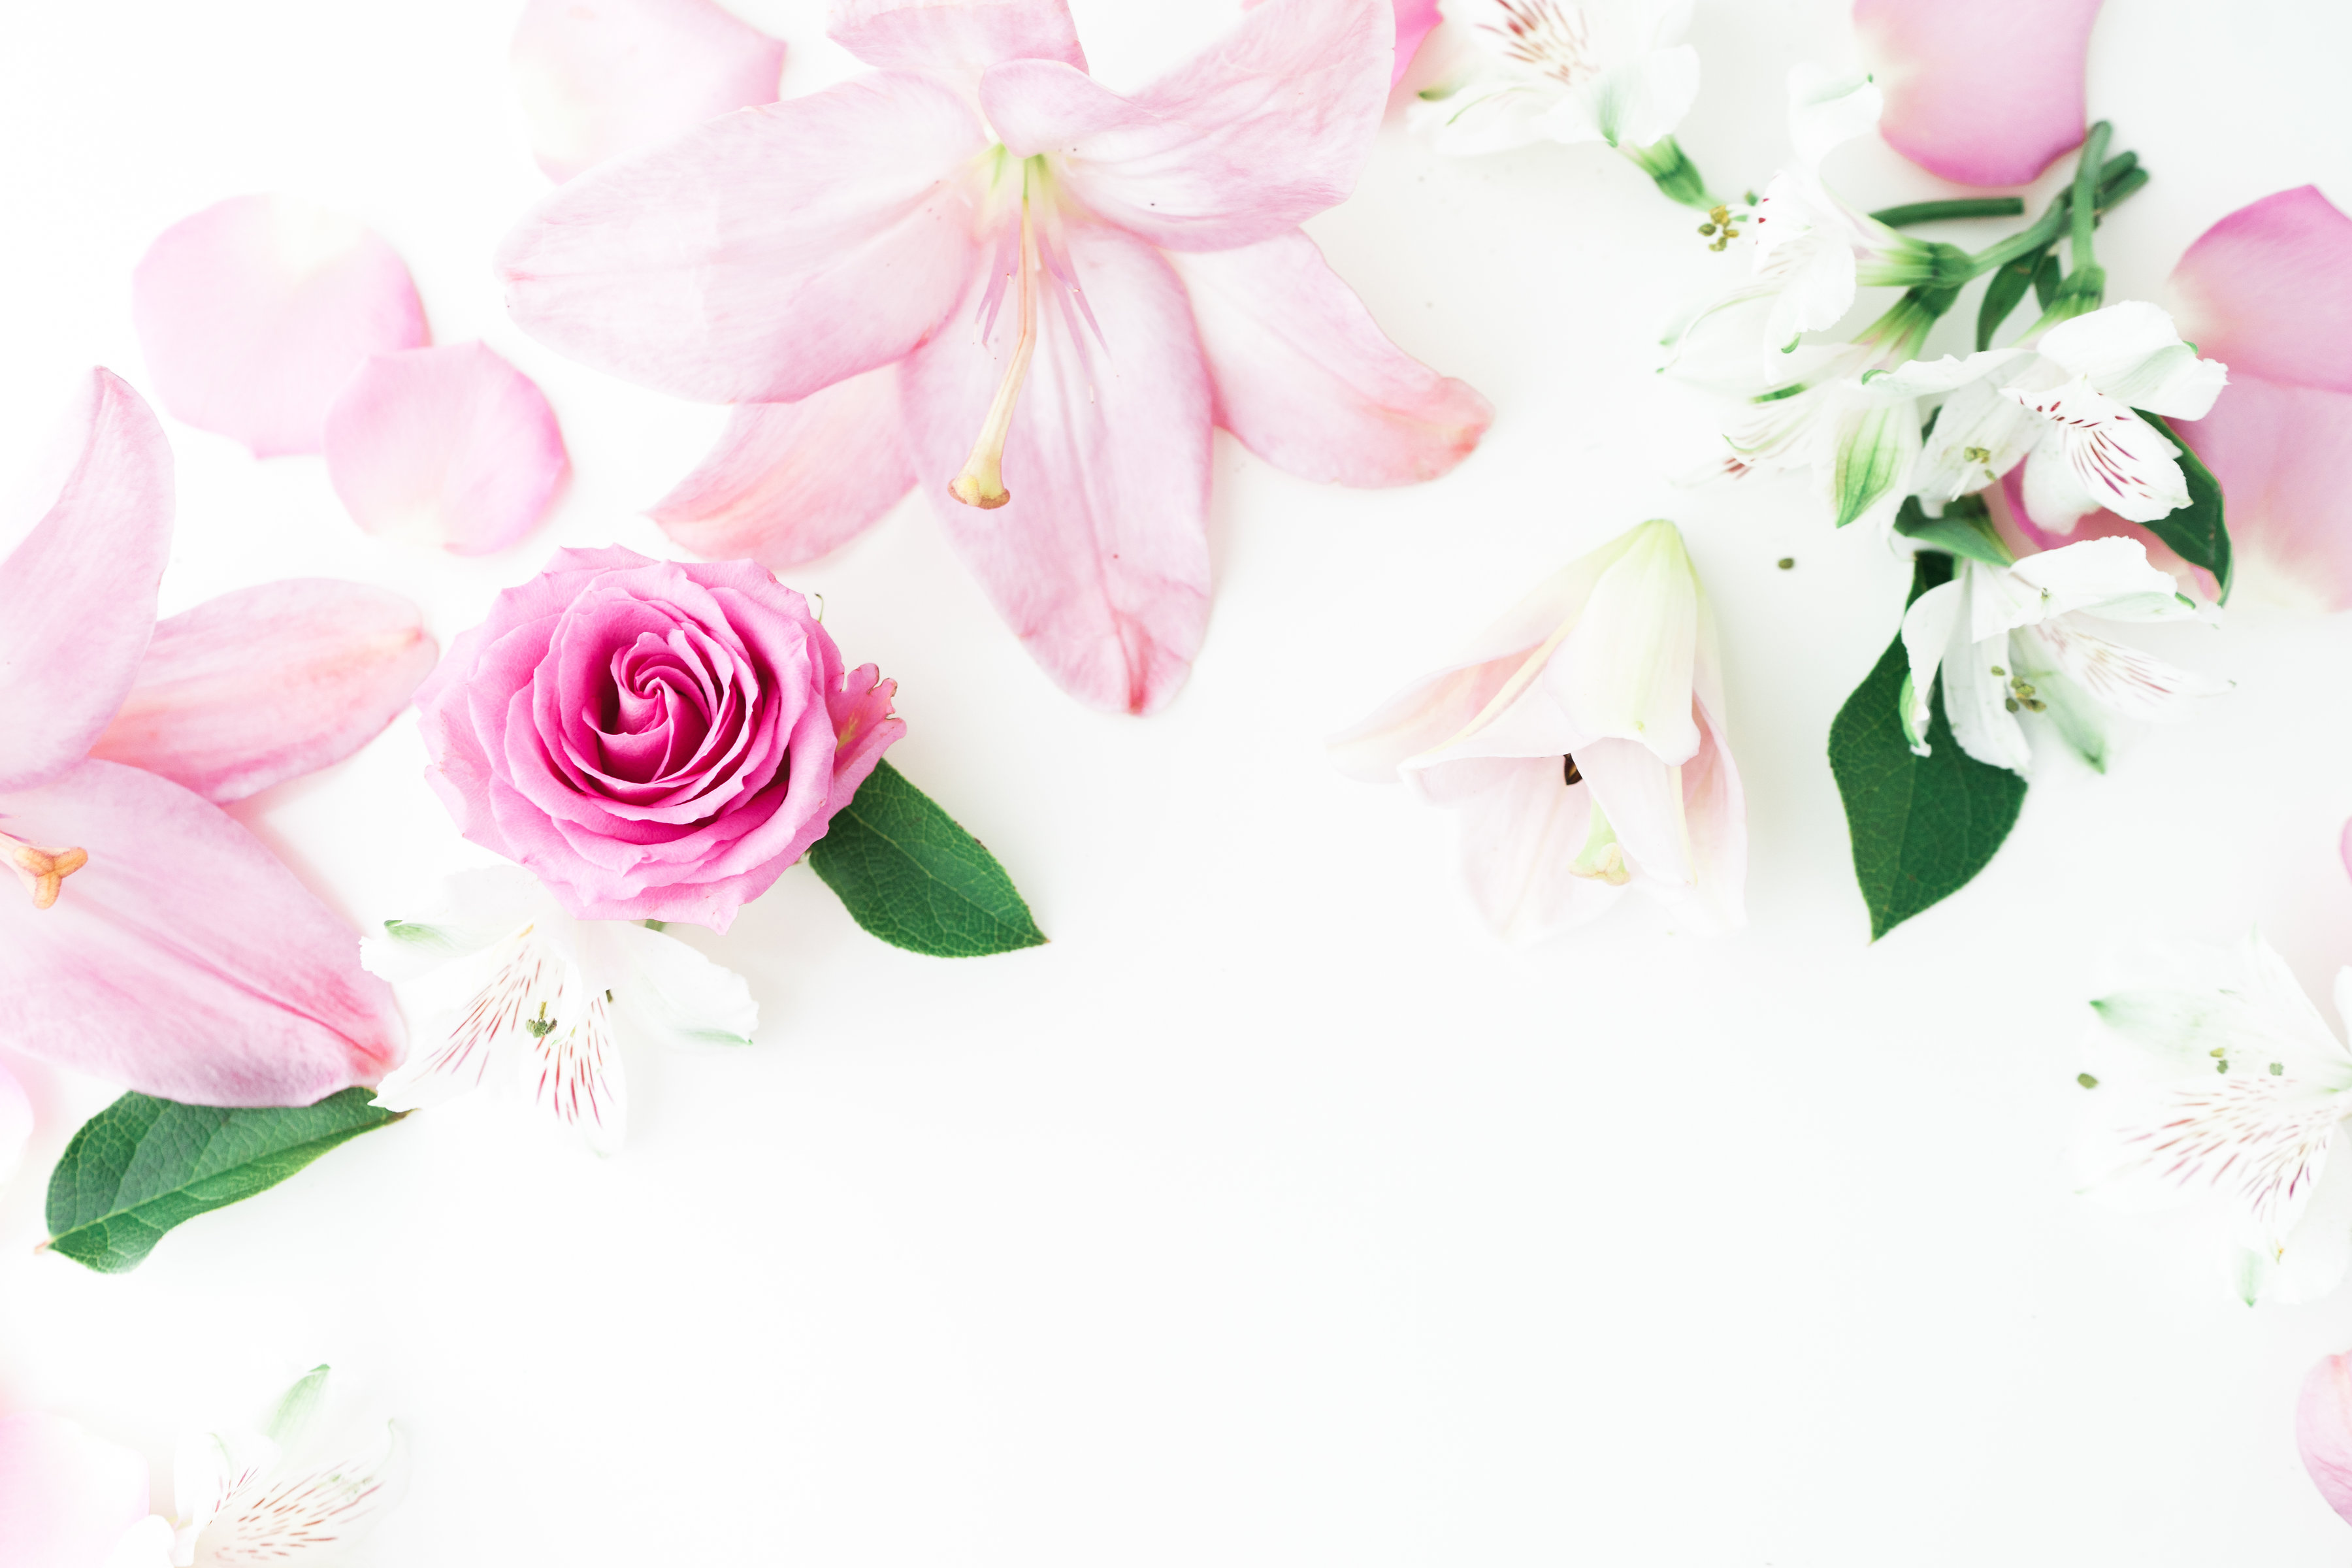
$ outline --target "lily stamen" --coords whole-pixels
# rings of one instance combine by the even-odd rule
[[[0,832],[0,851],[26,886],[37,910],[52,908],[59,896],[63,879],[89,864],[88,852],[78,847],[50,848],[36,846]]]
[[[1019,334],[1006,374],[997,392],[979,437],[961,470],[949,485],[950,493],[961,503],[986,510],[1003,507],[1011,498],[1002,480],[1001,468],[1004,444],[1034,350],[1036,333],[1034,237],[1024,171],[1020,219]]]

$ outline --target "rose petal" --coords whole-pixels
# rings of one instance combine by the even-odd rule
[[[903,736],[907,726],[891,713],[897,681],[880,678],[877,666],[867,664],[847,673],[841,688],[828,695],[828,709],[835,731],[833,809],[837,812],[850,802],[880,759],[883,751]]]
[[[94,371],[80,415],[75,458],[53,505],[0,566],[0,687],[7,691],[12,721],[0,726],[0,791],[26,787],[55,776],[80,759],[106,728],[131,688],[154,627],[158,584],[168,556],[173,509],[172,453],[154,415],[129,385],[103,369]]]
[[[1109,226],[1073,223],[1065,231],[1069,261],[1101,333],[1097,337],[1051,279],[1040,282],[1038,340],[1002,464],[1011,500],[993,511],[963,507],[945,493],[979,433],[1018,332],[1014,308],[1001,309],[984,343],[961,328],[943,334],[908,360],[903,383],[909,438],[923,482],[952,542],[1029,651],[1063,688],[1095,706],[1142,714],[1165,703],[1181,685],[1205,628],[1211,579],[1206,536],[1211,392],[1182,286],[1156,249]]]
[[[607,158],[659,142],[732,110],[775,100],[786,47],[706,0],[530,0],[511,43],[509,66],[531,130],[534,155],[545,174],[561,182]]]
[[[2352,608],[2352,495],[2343,478],[2352,468],[2352,394],[2277,384],[2238,374],[2205,419],[2173,426],[2175,432],[2210,468],[2223,489],[2225,516],[2242,584],[2255,595],[2314,609]]]
[[[2295,1416],[2297,1447],[2307,1471],[2326,1504],[2347,1521],[2352,1522],[2352,1357],[2334,1354],[2313,1365],[2300,1390]]]
[[[554,192],[505,238],[498,259],[514,321],[532,335],[584,363],[686,397],[722,403],[787,402],[898,359],[931,336],[964,293],[978,258],[971,237],[971,184],[955,176],[990,143],[966,100],[940,81],[910,74],[874,74],[809,96],[728,114],[656,149],[601,166]]]
[[[2085,131],[2084,61],[2100,0],[1976,0],[1962,5],[1945,0],[1854,0],[1853,19],[1864,53],[1886,101],[1881,129],[1890,146],[1931,173],[1968,185],[2004,185],[2029,183],[2063,153],[2080,144]]]
[[[1026,58],[1056,60],[1084,70],[1087,63],[1065,0],[835,0],[827,26],[827,35],[866,64],[885,69],[929,70],[968,79],[1003,60]]]
[[[232,592],[160,623],[130,695],[90,754],[158,773],[215,802],[233,801],[338,762],[372,739],[396,717],[436,661],[436,650],[415,605],[396,594],[360,584],[294,579]]]
[[[1393,54],[1394,20],[1387,0],[1274,0],[1248,13],[1221,41],[1129,100],[1065,64],[1024,58],[992,68],[981,80],[982,106],[1008,149],[1022,156],[1050,151],[1060,155],[1059,178],[1078,200],[1111,222],[1170,249],[1215,250],[1272,238],[1347,197],[1355,184],[1385,104]]]
[[[707,559],[751,558],[777,572],[796,568],[841,548],[874,523],[915,486],[915,468],[904,450],[896,368],[887,367],[837,383],[793,404],[744,404],[732,410],[725,435],[698,466],[649,512],[673,541]]]
[[[149,1479],[145,1460],[130,1449],[91,1436],[72,1422],[36,1412],[0,1418],[0,1544],[6,1546],[8,1568],[98,1568],[124,1535],[148,1515]]]
[[[368,531],[437,543],[459,554],[488,553],[514,543],[531,531],[567,475],[568,457],[554,415],[536,384],[488,347],[474,342],[373,356],[351,379],[326,416],[325,449],[329,480],[353,518]]]
[[[68,877],[54,907],[37,910],[27,898],[0,898],[0,1035],[14,1047],[162,1098],[190,1103],[233,1106],[306,1105],[355,1082],[372,1081],[400,1058],[400,1037],[389,988],[358,966],[358,937],[243,826],[190,791],[137,769],[89,760],[43,786],[0,795],[0,829],[39,846],[83,847],[89,862]]]
[[[1170,258],[1186,285],[1215,390],[1217,421],[1265,459],[1300,478],[1360,486],[1401,485],[1433,479],[1449,470],[1475,447],[1494,416],[1491,404],[1465,384],[1439,374],[1396,349],[1307,236],[1296,231],[1256,245],[1225,251],[1174,253]]]
[[[241,440],[259,457],[319,452],[327,407],[368,355],[416,347],[428,340],[423,311],[408,271],[388,244],[357,222],[294,198],[257,195],[230,198],[175,224],[157,238],[133,273],[131,315],[163,406],[187,424]]]
[[[2352,273],[2352,221],[2313,185],[2276,193],[2225,216],[2191,245],[2171,274],[2168,287],[2182,334],[2197,343],[2201,354],[2225,362],[2236,375],[2352,394],[2352,292],[2344,282]]]

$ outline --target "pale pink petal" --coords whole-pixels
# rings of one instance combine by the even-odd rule
[[[441,545],[458,554],[488,553],[515,543],[530,532],[552,501],[568,471],[568,456],[555,416],[535,383],[479,342],[409,350],[368,359],[337,397],[325,418],[325,449],[328,477],[352,518],[370,532]]]
[[[1424,679],[1390,700],[1364,721],[1331,737],[1326,744],[1333,764],[1348,776],[1370,783],[1397,783],[1400,765],[1410,758],[1441,747],[1476,718],[1521,667],[1531,649],[1523,649],[1492,659],[1457,666]]]
[[[4,1183],[15,1173],[34,1127],[34,1114],[30,1100],[17,1078],[0,1063],[0,1183]]]
[[[0,791],[25,787],[54,776],[79,760],[106,728],[131,685],[154,626],[158,585],[168,557],[173,509],[172,453],[149,407],[128,384],[103,369],[93,371],[73,438],[77,453],[52,505],[0,565],[0,689],[6,691],[10,721],[0,728]]]
[[[1589,830],[1593,792],[1585,784],[1568,785],[1559,758],[1481,758],[1443,764],[1419,775],[1422,791],[1432,803],[1462,810],[1461,853],[1465,879],[1479,910],[1497,933],[1517,941],[1533,940],[1586,923],[1610,908],[1622,894],[1622,886],[1575,872],[1575,864]]]
[[[1578,769],[1591,787],[1638,878],[1675,887],[1696,886],[1683,811],[1678,769],[1664,763],[1643,744],[1628,740],[1604,739],[1580,747],[1573,752]]]
[[[514,321],[536,337],[583,363],[684,396],[720,403],[787,402],[900,358],[932,335],[965,292],[977,262],[971,162],[990,144],[970,104],[944,82],[916,75],[876,73],[803,98],[736,111],[656,149],[604,164],[555,191],[504,239],[498,259]]]
[[[2247,376],[2352,394],[2352,221],[2313,185],[2276,193],[2222,218],[2190,246],[2170,275],[2168,289],[2179,331],[2204,356],[2228,363],[2233,381]]]
[[[133,273],[131,316],[163,406],[186,424],[235,437],[261,457],[319,451],[327,406],[369,355],[414,347],[429,341],[422,308],[407,269],[385,240],[355,221],[291,197],[257,195],[230,198],[175,224],[157,238]]]
[[[1211,584],[1205,520],[1210,476],[1211,392],[1183,289],[1159,252],[1117,228],[1079,222],[1064,229],[1067,255],[1100,336],[1049,279],[1039,287],[1042,319],[1034,359],[1012,425],[1002,469],[1011,500],[992,511],[964,507],[946,493],[979,432],[1017,335],[1016,310],[1007,303],[983,343],[967,317],[907,361],[902,386],[915,464],[953,542],[1031,654],[1066,690],[1097,707],[1143,713],[1160,706],[1180,688],[1205,629]]]
[[[1439,0],[1394,0],[1395,37],[1395,58],[1391,79],[1391,86],[1402,79],[1427,35],[1442,20]],[[1244,0],[1244,9],[1254,9],[1267,0]]]
[[[992,68],[982,80],[982,102],[991,122],[1012,153],[1059,154],[1058,179],[1078,200],[1110,221],[1171,249],[1219,250],[1274,237],[1349,195],[1368,153],[1386,100],[1393,45],[1393,17],[1387,0],[1272,0],[1247,14],[1220,42],[1129,100],[1064,64],[1025,58]]]
[[[1853,16],[1864,56],[1885,97],[1881,131],[1896,151],[1933,174],[1968,185],[2024,184],[2083,139],[2086,128],[2084,63],[2100,0],[1857,0]]]
[[[2323,1358],[2306,1375],[2298,1398],[2295,1419],[2297,1447],[2307,1471],[2326,1504],[2348,1522],[2352,1522],[2352,1356],[2341,1354]]]
[[[2206,418],[2172,426],[2214,473],[2223,490],[2225,518],[2242,581],[2263,596],[2326,610],[2352,607],[2352,490],[2345,481],[2352,468],[2352,394],[2277,384],[2234,373],[2232,381]]]
[[[843,690],[828,695],[828,708],[835,731],[833,805],[835,811],[847,805],[880,759],[883,751],[903,736],[907,726],[891,712],[897,682],[880,677],[877,666],[867,664],[848,671]]]
[[[234,591],[160,623],[131,692],[90,755],[156,773],[217,803],[232,801],[338,762],[375,736],[399,713],[436,661],[436,648],[415,604],[381,587],[326,580],[289,580]]]
[[[916,476],[901,434],[897,368],[888,366],[836,383],[793,404],[743,404],[733,410],[724,435],[701,464],[650,510],[651,516],[677,544],[709,559],[751,558],[781,574],[838,550],[869,527],[912,489]]]
[[[1217,421],[1268,462],[1303,479],[1370,487],[1416,483],[1447,472],[1475,447],[1493,417],[1492,405],[1466,384],[1440,375],[1396,348],[1307,236],[1296,230],[1260,244],[1224,251],[1173,253],[1171,259],[1186,285],[1214,386]]]
[[[509,66],[530,127],[534,156],[549,177],[562,181],[607,158],[659,142],[732,110],[775,100],[786,46],[748,26],[709,0],[530,0],[512,40]]]
[[[46,1414],[29,1413],[0,1418],[0,1553],[9,1568],[100,1568],[124,1535],[149,1514],[149,1478],[145,1460],[131,1449],[91,1436],[75,1423]]]
[[[1703,738],[1700,751],[1681,767],[1684,812],[1697,895],[1684,907],[1695,934],[1735,930],[1746,924],[1744,896],[1747,861],[1744,791],[1717,709],[1702,695],[1696,705]]]
[[[975,77],[992,65],[1015,58],[1054,59],[1084,70],[1087,63],[1065,0],[834,0],[827,26],[828,36],[868,65],[887,69],[931,70],[961,78]]]
[[[2147,529],[2103,510],[2078,520],[2070,531],[2062,531],[2028,511],[2024,498],[2024,466],[2021,464],[2005,474],[2000,484],[1981,492],[1991,504],[1997,526],[2005,520],[2032,551],[2048,551],[2095,538],[2125,536],[2143,545],[2152,564],[2185,581],[2210,602],[2218,596],[2219,588],[2210,574],[2187,563]],[[2173,428],[2186,437],[2197,428],[2193,424],[2176,424]]]
[[[89,860],[67,879],[54,906],[37,910],[27,896],[0,896],[0,1035],[12,1047],[163,1098],[191,1103],[238,1106],[306,1105],[354,1082],[372,1081],[399,1059],[401,1039],[389,988],[360,968],[358,936],[244,827],[199,796],[155,775],[110,763],[89,760],[46,785],[0,795],[0,831],[44,847],[82,847]]]

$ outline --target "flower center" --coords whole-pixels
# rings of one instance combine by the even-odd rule
[[[1018,337],[1003,378],[993,399],[981,432],[961,470],[949,485],[950,493],[961,503],[989,510],[1005,505],[1012,497],[1001,479],[1003,447],[1034,347],[1037,325],[1035,280],[1038,264],[1030,188],[1038,159],[1023,162],[1019,204],[1018,281]]]
[[[0,858],[5,858],[26,887],[37,910],[51,909],[58,898],[63,879],[89,864],[88,852],[78,847],[60,848],[43,847],[0,832]]]
[[[1503,20],[1481,25],[1497,38],[1504,57],[1571,88],[1594,74],[1590,29],[1580,6],[1564,8],[1555,0],[1497,0]]]

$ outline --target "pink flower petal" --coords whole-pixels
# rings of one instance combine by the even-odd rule
[[[132,318],[163,405],[183,422],[241,440],[260,457],[318,452],[328,405],[369,355],[414,347],[428,341],[422,308],[407,270],[388,244],[357,222],[290,197],[257,195],[230,198],[174,225],[157,238],[132,275]]]
[[[530,127],[534,154],[543,171],[559,182],[610,157],[655,144],[736,109],[775,100],[786,46],[739,20],[710,0],[530,0],[514,37],[509,62]]]
[[[101,1568],[125,1533],[149,1515],[149,1477],[145,1460],[131,1449],[93,1437],[74,1423],[37,1412],[0,1418],[0,1541],[9,1568]]]
[[[650,515],[676,542],[707,559],[751,558],[779,573],[801,566],[846,544],[876,521],[915,486],[915,471],[902,442],[896,367],[887,367],[837,383],[793,404],[745,404],[733,409],[726,432],[700,465],[652,509]]]
[[[34,1127],[33,1106],[18,1079],[0,1063],[0,1184],[15,1173]]]
[[[0,1035],[15,1048],[161,1097],[193,1103],[238,1106],[305,1105],[355,1082],[373,1081],[400,1059],[400,1037],[390,990],[359,966],[357,935],[245,828],[204,799],[158,776],[109,762],[86,761],[46,785],[0,795],[0,830],[38,846],[84,848],[89,861],[68,879],[54,907],[37,910],[27,897],[0,897]]]
[[[158,585],[168,556],[173,509],[172,453],[152,412],[129,385],[102,368],[93,372],[72,443],[77,451],[53,505],[0,565],[0,686],[6,690],[11,721],[0,728],[0,790],[25,787],[54,776],[79,760],[106,728],[131,687],[154,626]]]
[[[879,677],[878,667],[868,663],[847,672],[843,689],[827,696],[828,708],[835,733],[832,809],[837,812],[850,802],[880,759],[883,752],[904,735],[907,726],[891,713],[897,681]]]
[[[687,397],[723,403],[786,402],[900,358],[932,334],[965,292],[976,263],[970,184],[950,177],[990,143],[970,105],[945,83],[919,76],[877,73],[813,95],[729,114],[655,150],[601,166],[554,192],[504,240],[499,259],[514,320],[531,334],[580,362]]]
[[[2326,1504],[2348,1522],[2352,1522],[2352,1357],[2341,1354],[2325,1358],[2308,1372],[2298,1398],[2295,1420],[2297,1446],[2306,1469]]]
[[[1012,500],[993,511],[963,507],[945,493],[979,433],[1019,329],[1008,302],[983,345],[960,326],[910,356],[902,374],[908,432],[923,489],[934,500],[950,539],[1033,656],[1065,689],[1097,707],[1143,713],[1161,706],[1181,684],[1206,626],[1211,578],[1205,530],[1212,395],[1182,287],[1156,250],[1108,226],[1073,223],[1063,230],[1069,260],[1101,332],[1097,337],[1049,279],[1039,286],[1041,319],[1035,353],[1012,425],[1002,470]]]
[[[2063,153],[2080,144],[2085,132],[2084,62],[2100,0],[1854,0],[1853,19],[1864,55],[1885,98],[1881,130],[1895,150],[1933,174],[1968,185],[2004,185],[2027,184]]]
[[[488,553],[516,542],[530,531],[551,503],[568,470],[568,457],[554,415],[536,384],[497,353],[476,342],[375,355],[358,370],[327,413],[324,446],[329,479],[352,518],[371,532],[438,543],[459,554]]]
[[[1395,24],[1387,0],[1273,0],[1248,13],[1220,42],[1129,100],[1064,64],[1024,58],[995,67],[981,81],[982,109],[1010,151],[1024,156],[1051,150],[1063,156],[1061,181],[1079,201],[1113,223],[1170,249],[1217,250],[1274,237],[1349,195],[1370,148],[1387,97]]]
[[[1442,20],[1439,0],[1394,0],[1395,40],[1395,58],[1391,79],[1391,86],[1402,79],[1427,35]],[[1244,9],[1254,9],[1267,0],[1244,0]]]
[[[292,580],[235,591],[160,623],[131,694],[90,754],[155,773],[220,804],[340,762],[381,731],[404,707],[437,656],[416,606],[396,594],[367,585],[323,580]]]
[[[1038,58],[1060,61],[1083,70],[1087,63],[1065,0],[834,0],[827,35],[866,64],[885,69],[929,70],[966,79],[1006,59]]]
[[[2170,275],[2169,290],[2179,330],[2206,355],[2228,364],[2233,383],[2246,376],[2352,394],[2352,221],[2312,185],[2273,194],[2224,217],[2192,244]]]
[[[1300,478],[1360,486],[1402,485],[1432,479],[1449,470],[1475,447],[1492,418],[1492,405],[1465,383],[1440,375],[1396,349],[1303,232],[1293,232],[1256,245],[1225,251],[1177,253],[1170,258],[1187,287],[1215,390],[1217,421],[1266,460]]]
[[[2233,367],[2231,382],[2205,419],[2174,425],[2180,437],[2209,466],[2223,489],[2225,519],[2238,563],[2238,577],[2263,596],[2329,610],[2352,607],[2352,495],[2343,478],[2352,468],[2352,394],[2283,384],[2240,374]]]

